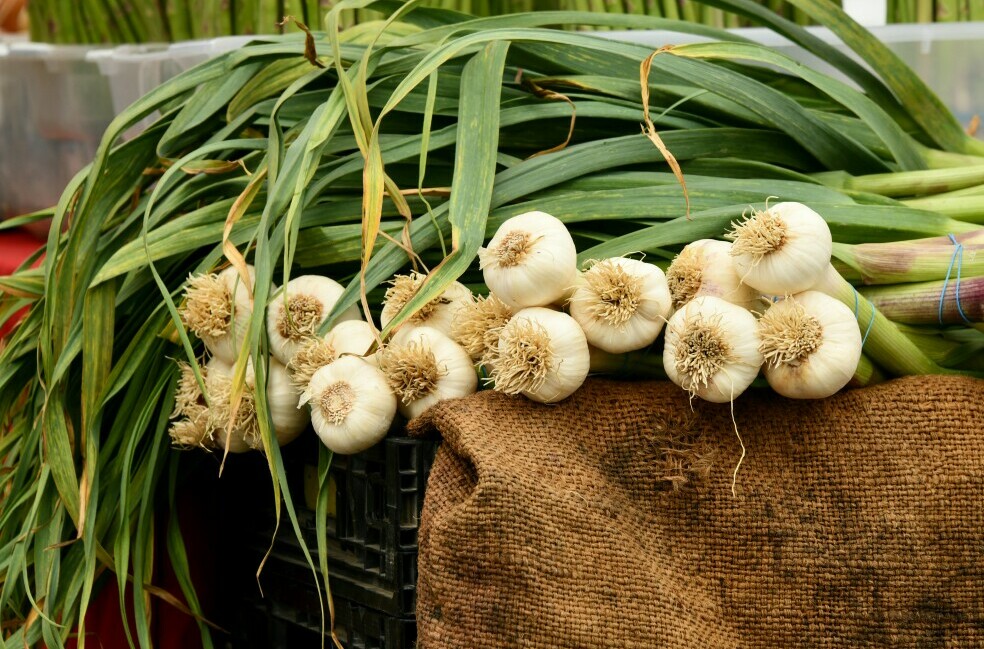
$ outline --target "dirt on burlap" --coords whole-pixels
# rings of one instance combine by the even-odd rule
[[[792,401],[761,390],[744,394],[734,405],[734,413],[747,453],[732,496],[732,473],[741,453],[727,404],[689,403],[685,393],[665,382],[631,383],[592,379],[569,400],[549,406],[490,392],[437,405],[411,426],[416,434],[440,433],[444,439],[429,479],[420,530],[417,618],[420,648],[582,648],[984,647],[984,381],[951,377],[911,377],[817,401]]]

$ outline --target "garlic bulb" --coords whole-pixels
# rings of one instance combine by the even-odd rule
[[[213,357],[206,366],[205,384],[209,400],[209,410],[207,423],[209,435],[213,437],[213,445],[224,450],[231,420],[233,422],[229,450],[236,453],[262,449],[262,440],[256,410],[255,375],[251,361],[247,367],[245,381],[238,408],[235,413],[231,412],[233,377],[233,366]],[[296,408],[296,394],[285,368],[274,359],[270,357],[267,379],[267,404],[278,445],[283,446],[296,438],[307,426],[309,419],[306,412]]]
[[[472,302],[474,298],[470,290],[459,282],[452,282],[440,296],[430,301],[404,322],[407,327],[427,326],[436,329],[447,336],[451,335],[452,323],[458,312]],[[384,328],[417,293],[428,276],[412,271],[409,275],[396,275],[392,281],[392,285],[386,292],[380,318]]]
[[[738,272],[743,282],[758,290],[771,295],[788,295],[809,289],[821,278],[830,262],[832,249],[832,237],[828,226],[820,215],[801,203],[783,201],[736,224],[728,236],[733,239],[731,251]]]
[[[169,429],[169,435],[176,446],[181,448],[206,447],[206,441],[208,437],[208,410],[202,393],[191,365],[185,362],[178,362],[180,374],[174,397],[175,404],[171,416],[174,420]],[[199,371],[204,375],[205,369],[199,366]]]
[[[377,368],[354,356],[345,356],[315,371],[297,406],[310,405],[312,426],[323,444],[335,453],[352,454],[365,450],[384,438],[392,424],[397,408],[396,398],[390,389],[386,379]]]
[[[656,266],[638,260],[625,258],[610,258],[596,263],[582,274],[570,302],[570,314],[582,328],[589,344],[612,353],[620,353],[644,348],[656,340],[670,312],[670,293],[664,273]]]
[[[466,396],[477,391],[477,374],[469,356],[463,348],[441,332],[430,327],[415,327],[411,329],[401,329],[393,339],[378,355],[379,366],[393,391],[399,399],[398,407],[400,413],[409,419],[417,417],[428,408],[441,400]]]
[[[544,403],[552,403],[568,397],[582,385],[589,371],[590,357],[588,343],[580,325],[568,314],[541,307],[531,307],[520,311],[503,327],[494,353],[491,376],[495,383],[494,389],[509,394],[521,394],[533,400]]]
[[[291,279],[270,303],[267,312],[267,329],[271,354],[284,365],[288,364],[306,339],[316,334],[344,291],[344,287],[330,278],[316,275],[306,275]],[[361,320],[361,314],[358,307],[353,305],[339,315],[338,321]]]
[[[760,348],[765,358],[764,374],[770,385],[778,393],[786,397],[816,399],[831,396],[845,386],[855,374],[861,355],[862,339],[857,322],[850,308],[833,298],[818,291],[806,291],[772,304],[759,321]]]
[[[692,242],[683,248],[665,272],[674,308],[678,309],[694,298],[705,295],[715,296],[737,305],[753,310],[761,306],[758,291],[742,282],[731,255],[731,243],[712,239],[703,239]]]
[[[747,310],[714,296],[702,296],[689,301],[669,319],[664,343],[663,364],[668,377],[676,384],[691,394],[708,401],[720,403],[731,401],[742,393],[756,377],[763,362],[755,317]]]
[[[577,275],[576,249],[570,233],[560,220],[544,212],[533,211],[510,218],[500,226],[486,248],[481,248],[478,254],[486,285],[496,296],[513,309],[535,306],[544,306],[560,301],[573,288]]]
[[[244,340],[253,309],[252,290],[255,274],[253,267],[248,265],[250,283],[248,288],[234,267],[227,268],[217,274],[208,274],[189,277],[185,303],[181,310],[181,317],[186,327],[202,340],[211,354],[229,364],[234,363]]]
[[[473,361],[479,362],[497,343],[500,330],[513,315],[513,310],[492,293],[485,297],[479,296],[476,300],[459,311],[452,324],[452,338],[468,352]]]
[[[333,362],[343,355],[365,356],[376,340],[376,334],[372,325],[364,320],[345,320],[334,327],[322,338],[315,336],[308,337],[299,344],[287,367],[294,385],[301,391],[305,390],[313,374],[320,368]]]

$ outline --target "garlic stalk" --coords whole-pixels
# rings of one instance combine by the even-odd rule
[[[830,263],[832,248],[832,237],[828,226],[820,215],[802,203],[782,202],[761,211],[755,211],[752,216],[734,224],[729,236],[733,240],[731,251],[737,271],[743,282],[764,293],[774,295],[789,295],[807,290],[817,282]]]
[[[513,309],[535,306],[545,306],[562,300],[573,287],[577,276],[577,255],[573,239],[562,221],[544,212],[533,211],[510,218],[500,226],[486,248],[480,249],[478,255],[485,282],[493,294]]]
[[[487,297],[477,297],[475,301],[460,310],[452,323],[452,338],[468,352],[473,361],[480,361],[497,345],[500,330],[513,315],[514,311],[491,292]]]
[[[206,366],[205,384],[209,403],[207,425],[214,447],[223,450],[229,437],[229,452],[239,453],[263,448],[256,408],[255,375],[251,361],[247,367],[245,382],[236,411],[232,411],[233,366],[213,357]],[[285,368],[274,359],[270,357],[266,390],[267,404],[278,445],[283,446],[296,438],[307,426],[309,419],[306,412],[296,408],[296,394]]]
[[[693,242],[684,247],[670,265],[666,272],[666,277],[672,299],[674,309],[678,309],[696,297],[707,295],[714,296],[750,310],[757,310],[760,306],[760,292],[748,285],[743,283],[731,255],[731,243],[712,239],[702,239]]]
[[[401,329],[393,339],[378,355],[379,367],[399,400],[398,407],[400,413],[409,419],[413,419],[441,400],[466,396],[475,392],[477,388],[477,374],[468,353],[450,338],[436,329],[429,327],[415,327],[411,329]]]
[[[392,424],[397,408],[396,399],[382,373],[362,359],[352,356],[345,356],[316,370],[301,397],[298,406],[310,405],[312,426],[322,443],[335,453],[348,454],[358,453],[374,445],[385,437]]]
[[[582,328],[589,344],[612,353],[621,353],[641,349],[653,343],[658,336],[671,309],[669,288],[663,271],[656,266],[638,260],[625,258],[612,258],[599,261],[581,275],[569,304],[570,314]]]
[[[344,291],[344,287],[330,278],[316,275],[304,275],[290,280],[270,303],[267,312],[267,330],[271,353],[282,364],[288,364],[306,339],[317,334],[321,326]],[[353,305],[339,315],[338,321],[361,320],[361,314],[357,306]]]
[[[234,363],[246,334],[253,309],[252,296],[252,284],[255,278],[253,266],[248,266],[249,278],[249,288],[232,266],[216,274],[189,276],[185,302],[180,313],[184,325],[201,339],[211,354],[229,364]]]
[[[333,327],[323,338],[315,336],[308,337],[299,344],[287,367],[293,383],[301,391],[305,390],[314,373],[321,368],[333,362],[343,355],[365,356],[376,341],[376,333],[371,324],[362,320],[346,320]]]
[[[694,396],[716,403],[728,402],[739,396],[755,379],[763,362],[755,317],[747,310],[714,296],[700,296],[688,302],[670,318],[666,332],[663,356],[664,368],[670,380]]]
[[[548,308],[531,307],[520,311],[502,328],[491,362],[491,377],[494,382],[494,389],[509,394],[521,394],[533,400],[544,403],[553,403],[568,397],[582,385],[589,371],[590,357],[588,344],[583,330],[571,316]]]
[[[424,305],[405,322],[405,326],[410,327],[426,326],[436,329],[447,336],[451,335],[452,323],[458,312],[473,301],[473,296],[470,290],[459,282],[452,282],[441,295]],[[428,276],[413,271],[409,275],[396,275],[392,281],[390,288],[386,290],[383,306],[380,317],[384,329],[390,322],[417,293]]]
[[[764,375],[771,387],[778,393],[789,398],[818,399],[833,395],[850,382],[858,367],[863,339],[853,312],[843,304],[826,294],[816,291],[806,291],[773,303],[758,321],[760,348],[764,358]]]
[[[934,362],[907,336],[901,331],[895,323],[888,319],[872,305],[870,301],[859,294],[829,263],[825,272],[813,288],[833,297],[852,310],[860,326],[865,328],[864,346],[866,355],[891,374],[897,376],[947,373],[944,369]]]

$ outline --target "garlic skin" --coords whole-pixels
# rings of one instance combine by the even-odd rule
[[[753,214],[742,222],[734,224],[729,236],[733,241],[731,252],[738,272],[743,282],[764,293],[772,295],[789,295],[809,289],[821,278],[831,260],[832,239],[829,227],[820,215],[805,205],[794,202],[783,202]]]
[[[304,391],[314,373],[320,368],[333,362],[343,355],[365,356],[376,340],[376,332],[371,324],[363,320],[345,320],[334,327],[322,338],[314,336],[307,338],[299,344],[297,350],[286,367],[295,386],[300,391]]]
[[[396,398],[381,372],[356,356],[345,356],[317,370],[303,393],[297,406],[310,405],[312,426],[322,443],[335,453],[346,454],[358,453],[371,447],[383,439],[391,427],[397,408]]]
[[[667,326],[664,344],[663,361],[664,368],[671,381],[691,394],[711,402],[726,403],[738,397],[755,379],[764,360],[759,348],[760,342],[755,317],[747,310],[714,296],[700,296],[687,303],[671,317]]]
[[[426,326],[436,329],[447,336],[451,336],[452,324],[459,311],[473,302],[474,296],[468,288],[459,282],[452,282],[439,296],[425,305],[410,317],[401,327],[415,327]],[[380,315],[381,325],[385,328],[390,322],[415,295],[428,276],[412,271],[409,275],[396,275],[392,281],[392,285],[386,292],[383,307]]]
[[[266,396],[274,432],[279,446],[283,446],[298,437],[308,425],[309,417],[305,411],[298,411],[296,405],[296,393],[285,368],[271,357],[268,365]],[[234,367],[217,358],[212,358],[206,366],[205,384],[209,399],[208,431],[215,447],[222,451],[225,447],[230,417],[230,404]],[[256,412],[255,374],[251,360],[247,366],[244,387],[233,427],[229,450],[235,454],[252,450],[262,450],[263,445]]]
[[[577,277],[577,254],[572,237],[562,221],[544,212],[533,211],[510,218],[501,225],[486,247],[479,250],[478,255],[485,282],[492,293],[513,309],[543,306],[559,302],[569,293]]]
[[[477,391],[477,373],[467,352],[446,335],[431,327],[402,328],[392,340],[378,355],[379,366],[398,399],[398,411],[409,420],[420,415],[431,406],[442,400],[462,397],[472,394]]]
[[[702,239],[693,242],[684,247],[667,269],[666,276],[674,308],[679,309],[693,298],[708,295],[720,298],[753,311],[761,308],[760,292],[742,282],[731,253],[732,243],[711,239]]]
[[[330,278],[316,275],[305,275],[291,279],[269,304],[267,312],[267,330],[271,354],[281,363],[287,365],[307,338],[316,334],[344,291],[344,287]],[[358,306],[352,305],[340,314],[337,321],[362,320]]]
[[[307,411],[298,409],[296,405],[297,395],[285,366],[271,357],[268,366],[266,390],[268,407],[278,445],[283,446],[298,437],[307,427],[310,421]]]
[[[553,403],[568,397],[582,385],[589,371],[590,355],[588,343],[584,333],[577,321],[565,313],[542,307],[532,307],[518,311],[502,329],[491,365],[491,376],[495,383],[494,389],[509,394],[521,394],[532,400],[544,403]]]
[[[181,313],[182,319],[186,326],[201,339],[211,354],[228,364],[235,362],[246,335],[253,308],[252,286],[255,280],[255,269],[248,264],[249,288],[241,279],[235,267],[229,267],[216,274],[209,274],[189,277],[186,293],[187,298]]]
[[[858,366],[862,349],[862,336],[852,310],[836,299],[817,291],[805,291],[772,304],[759,321],[760,349],[765,357],[764,374],[771,387],[782,396],[798,399],[818,399],[834,395],[851,380]]]
[[[581,275],[569,304],[570,314],[582,328],[589,344],[611,353],[621,353],[641,349],[654,343],[671,311],[671,298],[665,275],[659,267],[638,260],[625,258],[612,258],[598,262]]]

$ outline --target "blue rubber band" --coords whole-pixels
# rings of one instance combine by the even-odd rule
[[[862,339],[862,349],[872,329],[875,319],[875,308],[872,304],[872,311],[870,320]],[[854,314],[856,319],[859,320],[859,310],[860,304],[858,291],[852,287],[854,292],[855,302]]]
[[[955,284],[955,301],[957,310],[963,321],[969,325],[974,325],[964,312],[960,300],[960,288],[962,265],[962,260],[964,248],[962,244],[958,242],[952,233],[947,235],[955,247],[944,281],[939,303],[938,314],[938,321],[941,326],[944,324],[943,319],[943,314],[946,292],[953,268],[955,263],[957,268]]]

